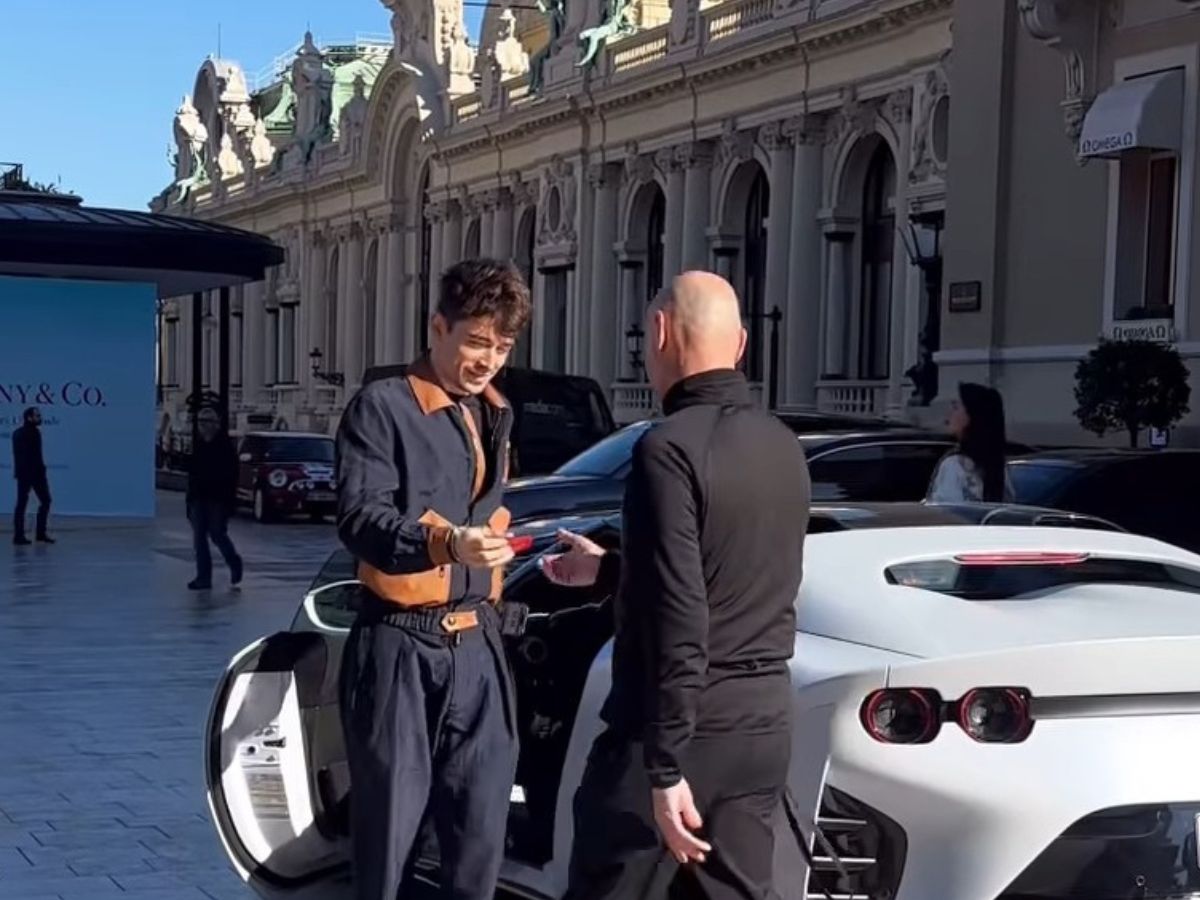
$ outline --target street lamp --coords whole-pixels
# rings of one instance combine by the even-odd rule
[[[911,214],[905,230],[901,230],[901,236],[911,263],[922,271],[926,296],[925,321],[920,335],[919,360],[904,373],[914,383],[913,401],[922,406],[928,406],[938,393],[938,370],[932,356],[940,347],[940,296],[943,265],[940,238],[944,223],[944,213],[941,209]]]
[[[638,380],[638,372],[643,368],[642,353],[642,344],[644,336],[644,332],[639,322],[635,321],[625,333],[626,343],[634,380]]]
[[[309,356],[311,363],[311,372],[314,378],[328,384],[339,387],[344,385],[344,377],[343,373],[337,372],[323,372],[321,369],[321,362],[323,354],[319,347],[314,347]]]

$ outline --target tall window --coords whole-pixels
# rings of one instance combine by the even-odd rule
[[[274,385],[279,383],[279,358],[280,308],[277,306],[266,309],[268,342],[265,367],[268,383]]]
[[[1129,151],[1121,157],[1115,309],[1115,319],[1174,318],[1174,281],[1179,173],[1178,158],[1175,153],[1153,153],[1149,151]]]
[[[744,229],[744,289],[743,294],[747,317],[748,344],[745,359],[747,377],[752,381],[761,382],[765,377],[764,352],[764,323],[767,241],[767,221],[769,213],[769,186],[765,173],[759,168],[752,183],[747,202]]]
[[[277,332],[277,384],[293,384],[297,383],[296,360],[296,342],[297,306],[294,302],[279,306],[274,322]]]
[[[858,324],[858,378],[877,380],[888,377],[889,356],[888,339],[892,285],[895,218],[892,205],[895,188],[895,168],[889,148],[881,141],[871,159],[866,176],[863,195],[861,297]]]
[[[244,355],[244,324],[243,311],[231,311],[230,322],[230,382],[232,387],[241,387],[243,383]]]
[[[325,342],[322,366],[325,371],[338,371],[338,312],[339,298],[338,294],[340,255],[340,249],[335,246],[330,254],[326,271],[325,300]]]
[[[546,293],[544,300],[544,332],[542,368],[548,371],[561,373],[566,371],[566,355],[567,333],[566,323],[568,274],[567,268],[545,272],[544,282]]]
[[[464,243],[463,254],[463,259],[470,259],[479,257],[481,244],[481,227],[479,219],[474,219],[469,226]]]
[[[646,300],[648,305],[656,297],[663,285],[663,265],[665,233],[665,198],[661,190],[656,189],[647,223],[646,250]]]
[[[165,320],[164,335],[164,354],[166,363],[165,370],[165,386],[175,387],[179,385],[180,358],[179,327],[179,321],[176,317]]]
[[[425,215],[429,182],[429,170],[427,166],[422,175],[418,192],[418,214],[420,231],[419,268],[416,328],[417,332],[415,344],[422,351],[428,349],[428,323],[430,316],[430,296],[432,280],[431,265],[432,235],[432,224]]]
[[[364,369],[374,366],[376,362],[376,345],[378,334],[378,258],[380,243],[376,238],[371,244],[368,251],[364,289],[365,294],[364,301],[363,353]]]

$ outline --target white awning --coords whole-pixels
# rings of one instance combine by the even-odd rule
[[[1096,97],[1085,117],[1079,145],[1079,154],[1083,157],[1119,158],[1121,153],[1136,149],[1161,150],[1179,150],[1181,145],[1183,86],[1183,71],[1177,69],[1139,77],[1116,83]]]

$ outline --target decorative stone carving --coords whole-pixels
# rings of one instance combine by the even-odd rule
[[[832,117],[828,124],[827,143],[831,145],[838,145],[848,134],[868,134],[875,131],[875,120],[877,113],[877,103],[861,101],[853,89],[847,89],[843,94],[843,104],[839,112]]]
[[[174,160],[176,181],[182,182],[204,171],[208,131],[200,119],[198,112],[192,103],[190,96],[185,96],[176,112],[173,128],[176,144],[176,151]]]
[[[443,200],[437,200],[426,203],[424,210],[425,219],[432,224],[444,223],[448,217],[449,211],[449,204]]]
[[[473,77],[476,65],[475,52],[470,46],[460,20],[449,22],[449,36],[446,52],[447,87],[451,97],[473,92],[475,88]]]
[[[697,33],[697,23],[700,17],[700,0],[676,0],[671,6],[671,15],[669,25],[669,39],[672,46],[681,46],[693,42]]]
[[[711,142],[705,141],[696,141],[683,144],[674,148],[675,162],[686,169],[695,168],[706,168],[711,166],[715,157],[715,151]]]
[[[821,117],[811,114],[803,114],[789,118],[783,124],[784,133],[791,139],[793,144],[811,144],[820,143],[825,137],[825,124]]]
[[[556,155],[543,173],[542,192],[543,201],[538,208],[539,224],[537,246],[553,246],[573,245],[576,240],[575,224],[578,188],[573,165]]]
[[[889,94],[882,106],[882,112],[885,118],[898,130],[902,131],[904,126],[912,119],[912,88],[904,88]]]
[[[592,189],[599,190],[614,184],[614,177],[615,171],[613,165],[608,163],[593,163],[588,166],[586,174],[587,182]]]
[[[217,168],[221,179],[242,174],[244,170],[242,162],[235,151],[233,136],[227,132],[221,136],[220,149],[217,158]]]
[[[680,170],[684,167],[681,162],[677,157],[674,147],[662,148],[655,152],[654,157],[655,164],[660,171],[664,173]]]
[[[339,116],[339,140],[342,155],[350,155],[356,158],[360,153],[367,120],[368,102],[365,91],[365,79],[360,72],[354,79],[352,97],[343,107]]]
[[[516,18],[511,9],[506,7],[499,15],[496,42],[491,49],[491,53],[500,70],[502,80],[523,75],[529,70],[529,58],[516,34]]]
[[[944,178],[946,173],[946,160],[938,157],[936,146],[937,137],[935,131],[940,125],[934,120],[939,103],[943,98],[948,97],[948,78],[945,68],[939,66],[926,73],[916,113],[913,129],[912,163],[909,176],[910,183],[919,183],[935,178]]]
[[[793,144],[793,136],[785,126],[786,122],[774,121],[760,127],[758,136],[760,144],[769,152],[790,148]]]
[[[509,190],[514,206],[532,205],[538,203],[538,182],[524,181],[519,173],[511,173],[509,177]]]
[[[265,166],[271,163],[275,155],[275,148],[268,136],[265,123],[261,118],[254,123],[253,133],[250,143],[250,152],[256,166]]]
[[[306,32],[304,42],[297,54],[291,69],[292,88],[296,98],[294,141],[305,163],[309,160],[316,145],[325,142],[331,137],[332,93],[334,82],[333,74],[325,67],[321,53],[314,44],[311,32]]]
[[[1095,69],[1098,34],[1098,16],[1105,14],[1101,5],[1087,0],[1018,0],[1018,7],[1024,26],[1033,37],[1054,48],[1063,56],[1065,81],[1064,98],[1061,103],[1065,129],[1070,140],[1077,147],[1085,115],[1094,99],[1094,86],[1090,77]]]
[[[719,164],[723,165],[733,162],[743,162],[752,158],[755,138],[754,132],[749,130],[737,130],[733,119],[726,119],[723,124],[721,136],[718,143],[717,157]]]

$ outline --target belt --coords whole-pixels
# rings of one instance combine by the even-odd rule
[[[364,590],[359,613],[368,621],[451,638],[457,643],[464,633],[477,631],[488,616],[496,616],[501,635],[518,636],[524,633],[528,610],[524,604],[502,602],[498,608],[490,604],[469,604],[459,607],[441,606],[407,609],[401,608]]]

